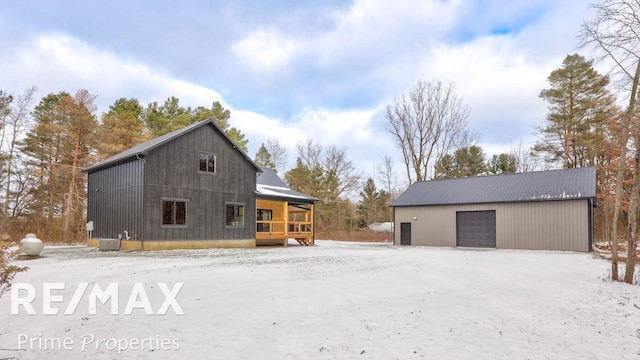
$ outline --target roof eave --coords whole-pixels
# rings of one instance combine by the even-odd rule
[[[510,200],[501,201],[479,202],[452,203],[423,204],[403,204],[397,205],[391,204],[390,207],[405,207],[428,206],[454,206],[471,205],[494,204],[519,203],[545,202],[556,201],[584,200],[595,199],[595,196],[590,196],[588,197],[559,198],[539,199]]]
[[[286,196],[270,195],[265,195],[257,193],[256,196],[258,199],[273,200],[282,201],[286,201],[294,203],[313,204],[317,204],[319,201],[319,199],[311,198],[290,197]]]
[[[241,149],[238,146],[220,127],[216,125],[214,119],[210,118],[175,131],[175,134],[157,142],[153,142],[154,139],[150,140],[149,146],[143,147],[134,154],[121,158],[117,158],[118,154],[113,156],[114,160],[110,161],[109,159],[82,170],[82,172],[90,173],[107,168],[138,159],[141,154],[144,156],[147,152],[164,145],[178,137],[202,127],[208,124],[212,125],[217,132],[222,135],[227,142],[237,151],[241,154],[241,155],[257,172],[261,173],[262,169]],[[130,151],[132,149],[124,151]]]
[[[80,172],[85,173],[91,173],[108,168],[133,161],[138,160],[145,156],[139,156],[142,154],[140,153],[133,155],[116,160],[105,163],[99,163],[95,165],[80,170]]]

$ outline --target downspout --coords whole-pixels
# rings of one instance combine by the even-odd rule
[[[588,209],[589,213],[589,252],[593,252],[593,210],[596,206],[595,201],[594,199],[589,199],[587,202]]]
[[[144,203],[146,198],[145,195],[146,188],[144,178],[145,180],[145,162],[144,158],[146,157],[146,153],[140,153],[136,154],[136,158],[141,162],[142,171],[141,178],[141,193],[142,191],[141,205],[142,209],[141,214],[141,227],[142,229],[140,237],[140,250],[144,250],[144,245],[145,223],[145,214],[144,207],[145,209]]]
[[[392,207],[392,211],[393,213],[392,217],[393,231],[393,244],[396,245],[396,227],[397,229],[396,222],[396,208],[394,207]]]

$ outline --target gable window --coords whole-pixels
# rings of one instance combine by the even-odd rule
[[[241,203],[227,203],[225,212],[226,216],[226,226],[240,227],[244,227],[244,215],[245,205]]]
[[[187,200],[183,199],[162,199],[162,226],[175,226],[186,227],[187,207]]]
[[[216,173],[216,157],[214,154],[206,152],[199,152],[199,171],[201,172],[212,173]]]

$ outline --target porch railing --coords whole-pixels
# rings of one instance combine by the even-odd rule
[[[285,221],[265,221],[257,220],[257,235],[278,235],[287,236],[308,235],[312,235],[312,222],[300,222],[292,221],[288,222],[288,228],[285,233]]]

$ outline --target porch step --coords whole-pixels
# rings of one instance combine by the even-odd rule
[[[295,239],[300,245],[305,246],[313,246],[313,240],[306,238],[295,238]]]

